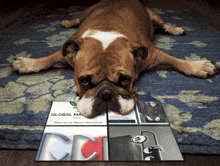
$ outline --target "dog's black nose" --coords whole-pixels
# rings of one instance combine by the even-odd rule
[[[100,89],[98,93],[98,97],[104,101],[108,101],[112,99],[114,96],[114,91],[110,88],[107,86],[105,86],[101,88]]]
[[[100,94],[100,98],[105,101],[111,100],[113,96],[112,92],[109,90],[105,90]]]

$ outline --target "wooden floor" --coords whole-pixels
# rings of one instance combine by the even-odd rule
[[[145,165],[152,166],[156,165],[165,166],[172,166],[176,165],[181,166],[198,166],[202,165],[207,166],[220,166],[220,156],[196,155],[183,154],[185,162],[148,162],[150,163],[142,162],[35,162],[35,159],[37,152],[36,150],[0,150],[0,166],[36,166],[40,165],[45,166],[60,166],[64,165],[66,166],[70,165],[79,166],[91,166],[95,165],[102,166],[118,166]],[[181,3],[177,0],[147,0],[150,2],[146,4],[150,7],[167,8],[190,8],[195,14],[214,25],[220,31],[220,10],[217,10],[200,2],[200,0],[196,0],[190,1],[186,0],[182,0]],[[18,14],[13,14],[17,11],[11,13],[13,17],[10,19],[10,14],[3,17],[5,20],[11,20],[6,22],[0,22],[0,29],[2,29],[12,22],[18,20]],[[22,12],[19,18],[23,17],[32,11],[29,9],[27,10],[27,14],[24,6],[23,8],[17,12]]]
[[[207,156],[197,155],[184,155],[183,153],[184,161],[180,162],[128,162],[35,162],[35,158],[37,153],[37,151],[25,150],[26,151],[20,150],[1,150],[0,153],[0,166],[68,166],[72,165],[77,166],[91,166],[95,165],[100,166],[134,166],[132,165],[139,166],[145,165],[150,166],[156,166],[154,165],[163,166],[176,166],[174,165],[183,166],[219,166],[220,164],[220,156]]]

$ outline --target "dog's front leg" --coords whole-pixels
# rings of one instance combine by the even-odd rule
[[[211,61],[206,60],[202,61],[189,61],[181,59],[178,59],[170,55],[169,55],[162,51],[158,49],[155,52],[155,62],[152,67],[156,67],[163,66],[166,68],[170,68],[185,74],[185,75],[198,77],[201,78],[209,78],[207,77],[212,76],[215,74],[216,74],[217,70],[215,66],[216,65],[213,65]]]
[[[66,63],[66,59],[63,57],[62,53],[62,49],[61,49],[56,52],[46,57],[39,58],[37,59],[20,57],[14,58],[11,64],[10,65],[12,69],[20,74],[33,73],[39,72],[41,70],[45,70],[51,67],[64,67]]]

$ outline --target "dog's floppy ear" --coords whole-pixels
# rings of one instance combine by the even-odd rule
[[[73,40],[74,39],[70,39],[68,40],[64,43],[64,44],[62,48],[62,53],[64,57],[68,55],[68,54],[72,54],[70,55],[75,56],[79,50],[80,49],[80,45],[83,43],[83,39],[79,39]]]
[[[148,55],[148,51],[147,47],[143,46],[140,46],[140,47],[136,49],[132,52],[135,58],[141,57],[143,61],[144,60],[146,59]]]
[[[146,60],[146,59],[148,55],[148,48],[145,46],[138,43],[134,43],[133,42],[132,47],[133,52],[132,52],[134,56],[136,59],[140,59],[141,57],[142,60]]]

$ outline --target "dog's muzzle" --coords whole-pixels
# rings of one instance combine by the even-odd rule
[[[90,118],[94,117],[100,114],[104,113],[109,110],[116,112],[123,115],[128,113],[133,109],[134,105],[134,99],[125,99],[112,88],[111,86],[107,85],[103,85],[97,90],[96,94],[91,97],[87,97],[87,98],[84,96],[78,101],[77,106],[78,111],[82,113],[84,117]]]
[[[108,110],[111,110],[115,112],[120,112],[121,108],[121,106],[119,102],[119,95],[111,86],[107,85],[103,85],[97,92],[97,94],[95,98],[97,100],[94,103],[94,108],[98,105],[105,105]]]

